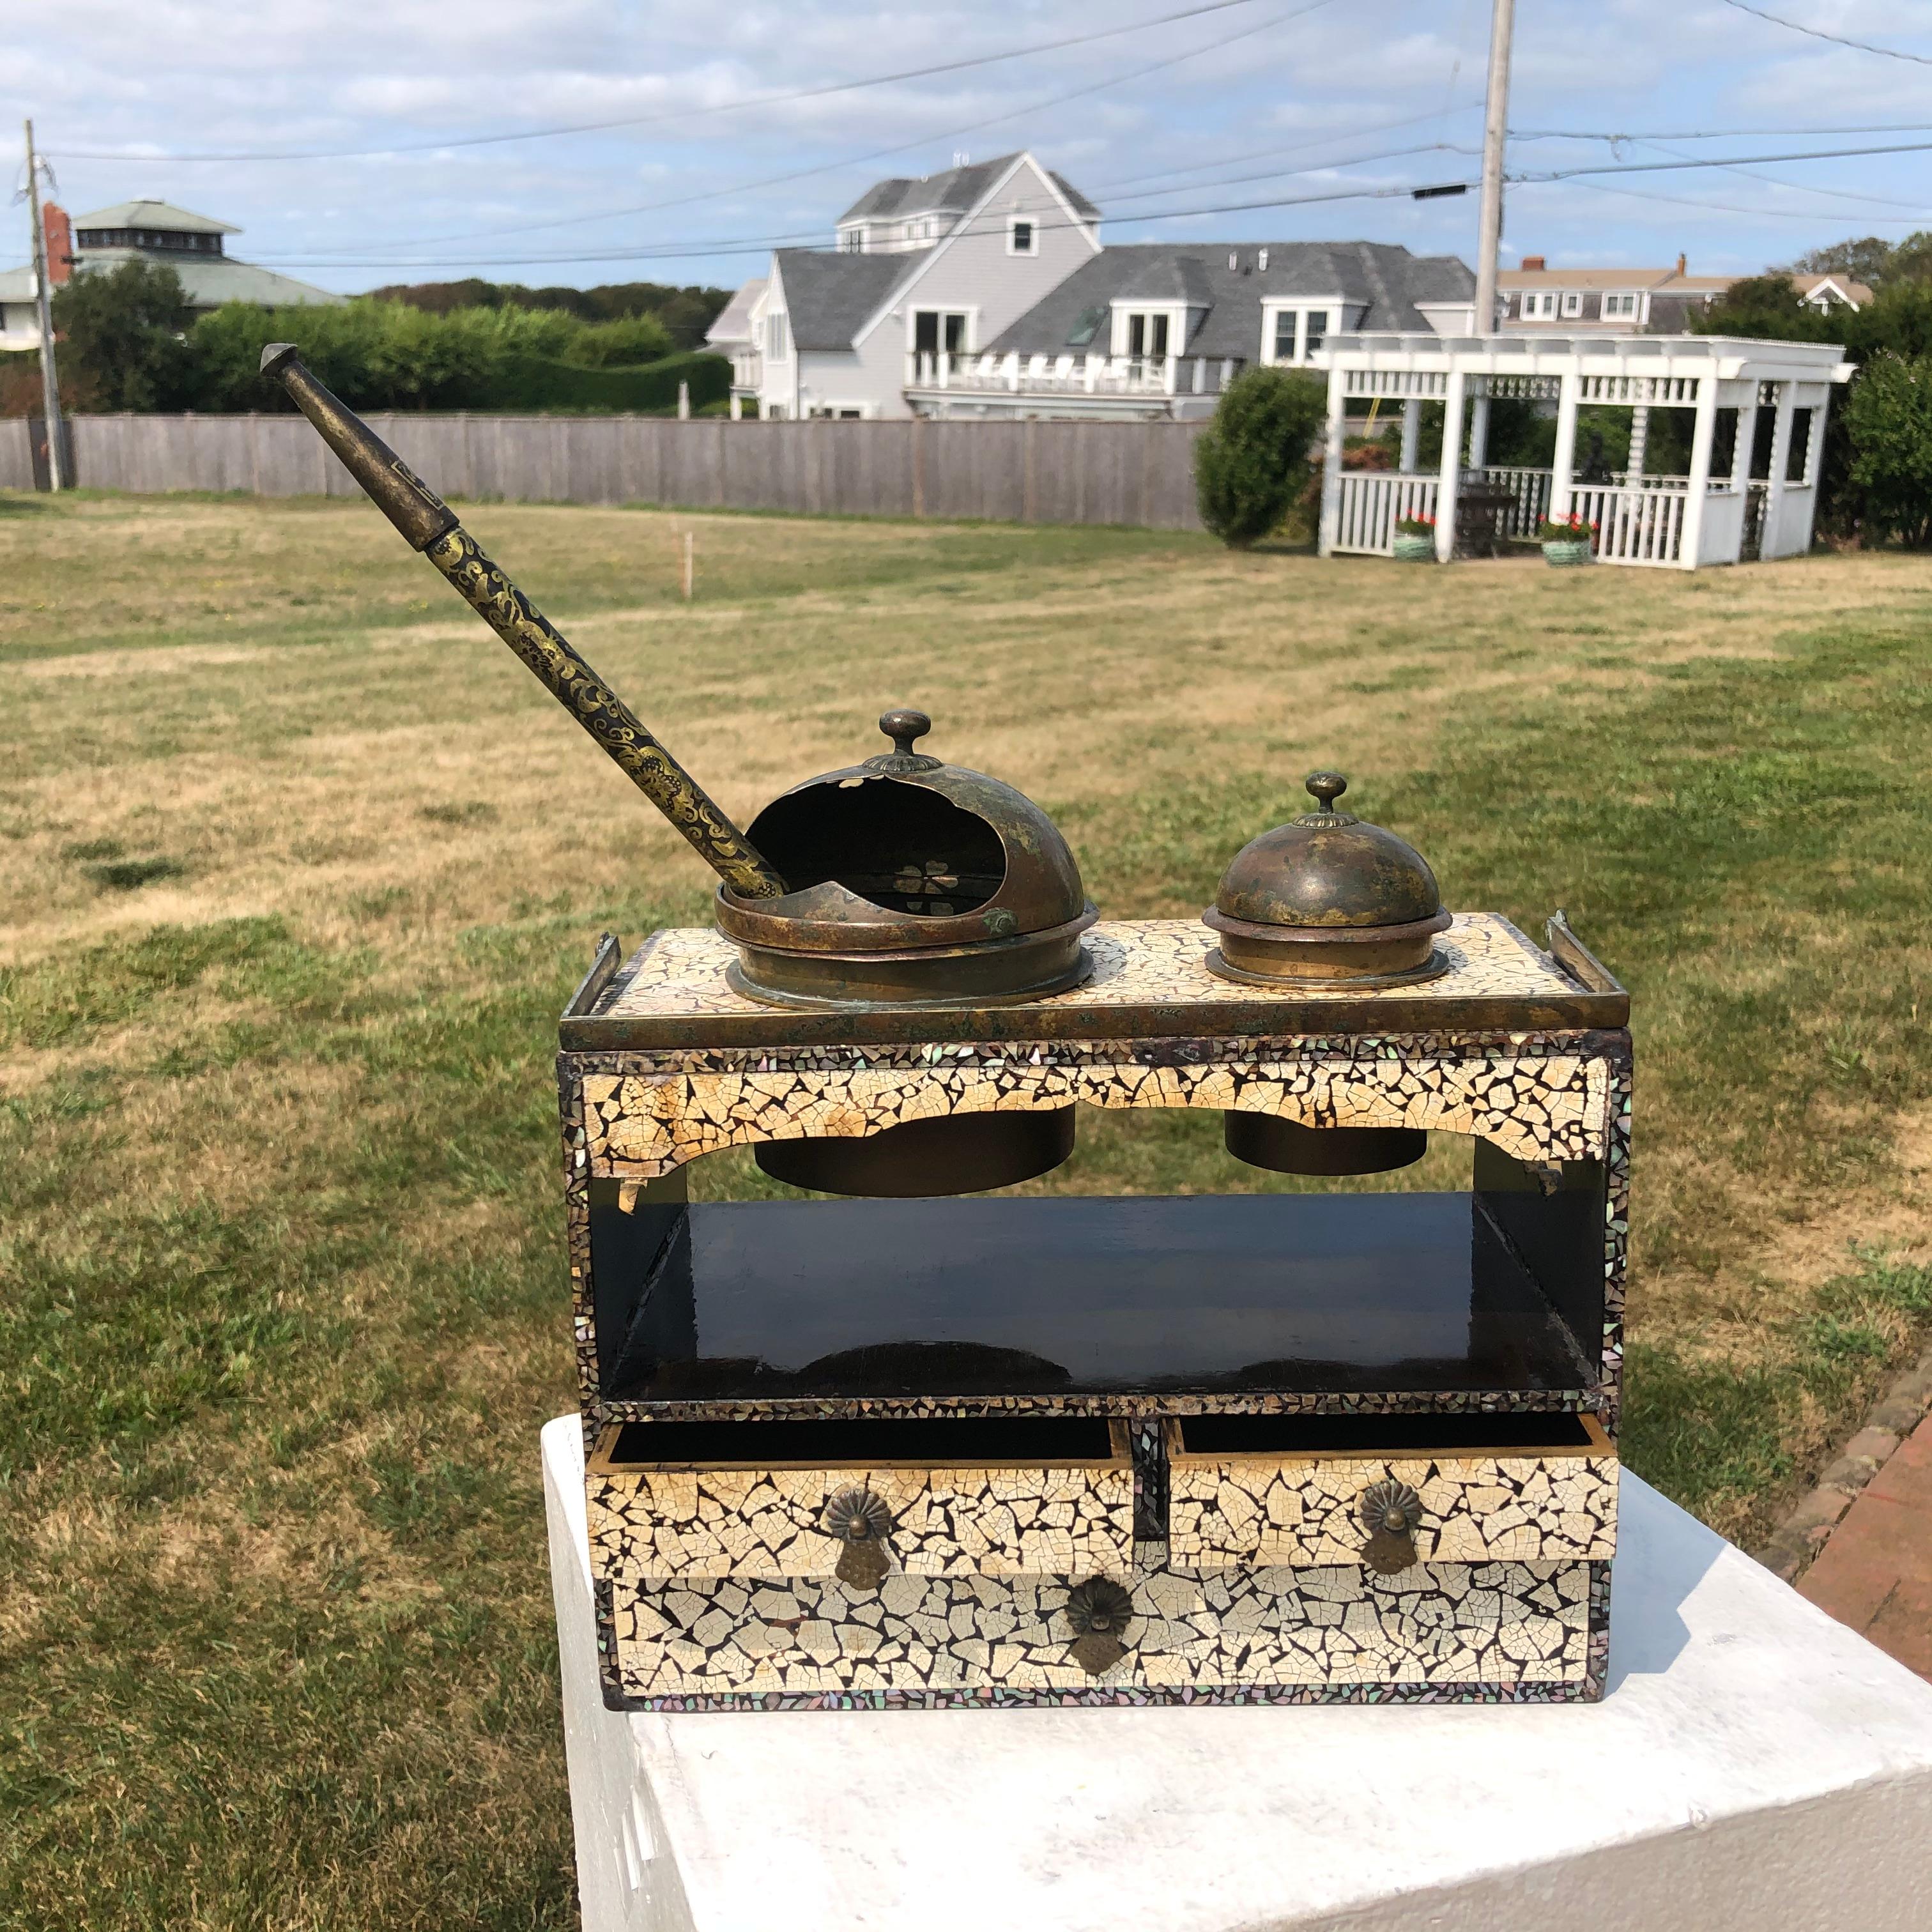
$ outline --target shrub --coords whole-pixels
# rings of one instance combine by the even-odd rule
[[[1403,516],[1397,521],[1396,531],[1399,535],[1411,536],[1434,536],[1436,527],[1436,519],[1432,516],[1417,514]]]
[[[1851,479],[1860,491],[1865,527],[1876,534],[1896,536],[1911,548],[1924,548],[1932,542],[1932,356],[1907,357],[1888,350],[1874,355],[1856,380],[1844,412],[1852,445]]]
[[[616,318],[585,328],[578,336],[569,360],[585,366],[599,368],[636,366],[658,361],[673,352],[674,344],[668,328],[654,316],[639,315]]]
[[[1325,390],[1322,382],[1305,374],[1276,368],[1257,367],[1241,373],[1225,389],[1210,424],[1196,442],[1195,462],[1198,501],[1203,522],[1210,531],[1232,548],[1247,548],[1278,528],[1307,482],[1309,451],[1326,416]]]
[[[694,406],[729,392],[730,364],[716,356],[658,356],[636,366],[588,366],[583,346],[590,342],[592,354],[644,349],[666,340],[662,326],[647,317],[591,326],[560,310],[472,308],[443,312],[365,298],[341,305],[271,310],[234,303],[199,319],[188,339],[188,405],[212,412],[286,409],[292,406],[278,386],[263,382],[258,373],[261,350],[268,341],[292,340],[318,377],[353,409],[572,410],[626,412],[674,407],[679,379],[691,382]]]

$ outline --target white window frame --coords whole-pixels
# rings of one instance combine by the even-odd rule
[[[1582,292],[1580,290],[1565,290],[1562,292],[1560,307],[1562,316],[1565,319],[1574,319],[1580,317],[1582,313],[1583,302]]]
[[[783,309],[768,310],[763,318],[764,340],[763,353],[766,362],[782,363],[790,360],[790,341],[788,315]]]
[[[1526,320],[1555,320],[1558,313],[1558,292],[1552,289],[1522,290],[1520,310],[1521,319]]]
[[[1265,301],[1263,304],[1263,332],[1260,360],[1272,366],[1305,367],[1309,353],[1309,317],[1317,314],[1326,316],[1323,341],[1346,328],[1346,304],[1337,298],[1300,297]],[[1276,352],[1280,319],[1292,315],[1294,318],[1292,354],[1285,358]]]
[[[1640,324],[1648,320],[1648,302],[1647,292],[1627,290],[1605,291],[1600,313],[1604,320],[1631,320]],[[1628,304],[1628,307],[1612,307],[1612,304]]]
[[[1188,325],[1187,310],[1184,304],[1162,302],[1118,301],[1112,304],[1109,353],[1116,358],[1131,356],[1134,352],[1130,347],[1131,324],[1136,316],[1143,319],[1143,340],[1151,333],[1151,324],[1156,319],[1166,321],[1167,333],[1167,348],[1158,352],[1144,348],[1140,355],[1142,360],[1166,360],[1184,354]]]
[[[906,346],[908,353],[916,351],[917,317],[922,314],[932,314],[941,318],[937,333],[940,351],[944,352],[945,316],[958,314],[964,317],[962,347],[956,352],[962,356],[977,354],[980,310],[980,304],[950,302],[908,304],[905,310]]]
[[[1009,214],[1006,224],[1006,254],[1010,256],[1037,258],[1039,253],[1039,224],[1036,218],[1029,214]],[[1027,245],[1023,248],[1018,245],[1018,230],[1023,226],[1027,230]]]

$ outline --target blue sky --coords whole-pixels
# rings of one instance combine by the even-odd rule
[[[826,239],[835,215],[871,181],[1030,146],[1100,203],[1112,239],[1370,238],[1474,259],[1476,196],[1414,203],[1405,195],[1216,212],[1225,205],[1474,178],[1490,16],[1487,0],[1250,0],[1156,26],[1190,0],[1135,0],[1108,9],[1063,0],[987,7],[752,4],[709,9],[585,0],[398,0],[380,8],[329,0],[254,9],[184,0],[13,0],[0,71],[6,125],[32,113],[70,212],[152,194],[236,223],[232,251],[335,290],[474,274],[541,284],[644,279],[734,284],[756,272],[770,240]],[[1920,56],[1917,63],[1830,46],[1712,0],[1519,0],[1510,166],[1520,172],[1932,140],[1932,6],[1925,0],[1754,0],[1793,21]],[[1558,264],[1667,264],[1684,252],[1694,272],[1748,272],[1847,235],[1932,227],[1932,152],[1519,184],[1507,201],[1504,262],[1531,251]],[[1118,25],[1118,37],[946,74],[746,106],[747,100],[1004,51]],[[551,137],[474,142],[474,137],[620,119],[638,124]],[[181,159],[314,151],[334,158]],[[1923,131],[1824,133],[1913,122]]]

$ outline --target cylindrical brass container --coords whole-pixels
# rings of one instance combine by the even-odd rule
[[[1231,862],[1204,920],[1220,941],[1208,959],[1210,969],[1223,978],[1262,986],[1349,987],[1364,991],[1425,982],[1448,970],[1432,940],[1451,924],[1432,872],[1419,853],[1396,835],[1336,809],[1334,802],[1347,788],[1342,774],[1322,772],[1310,775],[1306,787],[1318,801],[1317,809],[1255,838]]]
[[[1348,782],[1340,772],[1316,772],[1305,781],[1317,808],[1250,842],[1229,865],[1204,921],[1219,937],[1207,964],[1221,978],[1290,992],[1317,988],[1365,992],[1424,982],[1447,972],[1449,962],[1432,943],[1451,923],[1431,869],[1416,849],[1395,835],[1336,808]],[[1268,1115],[1231,1112],[1225,1115],[1224,1140],[1228,1152],[1249,1164],[1281,1172],[1336,1176],[1388,1171],[1413,1164],[1426,1150],[1426,1132],[1404,1128],[1311,1127]]]
[[[952,1007],[1015,1004],[1078,985],[1092,970],[1080,936],[1096,918],[1071,851],[1046,814],[1010,785],[914,751],[932,722],[918,710],[896,710],[879,721],[895,749],[794,787],[760,812],[749,835],[789,886],[783,896],[752,898],[724,884],[716,896],[716,924],[740,951],[727,976],[735,990],[766,1004],[822,1010],[908,1004]]]
[[[1080,937],[1096,918],[1071,851],[1046,814],[1011,786],[916,751],[932,722],[922,712],[890,711],[879,722],[893,749],[797,786],[766,806],[748,834],[790,888],[780,897],[751,898],[726,884],[716,896],[716,922],[738,950],[726,978],[736,992],[772,1006],[852,1012],[896,1004],[964,1010],[1022,1004],[1080,984],[1093,970]],[[1048,1112],[1000,1112],[913,1120],[872,1136],[789,1139],[760,1144],[755,1157],[765,1172],[794,1186],[845,1195],[894,1197],[957,1195],[1012,1185],[1055,1168],[1072,1151],[1076,1114],[1072,1107]]]

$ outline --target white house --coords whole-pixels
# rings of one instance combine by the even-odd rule
[[[1586,328],[1594,333],[1674,334],[1687,332],[1703,310],[1744,278],[1732,275],[1693,275],[1681,253],[1673,268],[1622,267],[1550,268],[1544,255],[1526,254],[1516,269],[1503,271],[1498,278],[1503,332],[1563,335]],[[1843,274],[1802,274],[1789,278],[1801,302],[1824,312],[1835,308],[1860,308],[1873,298],[1871,289]]]
[[[142,261],[172,268],[182,280],[190,314],[200,314],[235,300],[273,308],[342,303],[346,297],[233,258],[226,253],[225,237],[241,231],[228,224],[154,199],[120,203],[74,218],[70,226],[58,210],[49,206],[47,228],[51,284],[57,287],[72,274],[110,272],[129,261]],[[0,272],[0,350],[38,350],[40,336],[34,273],[30,266]]]
[[[763,416],[903,417],[912,412],[904,394],[908,358],[920,352],[971,352],[989,342],[1100,248],[1097,210],[1028,154],[1018,153],[920,181],[879,183],[840,218],[833,250],[789,248],[776,252],[764,287],[748,304],[758,355],[747,360],[739,389]]]
[[[742,288],[711,332],[710,345],[734,358],[734,404],[768,417],[1184,416],[1207,413],[1232,374],[1255,362],[1304,363],[1330,332],[1360,328],[1466,330],[1474,277],[1452,257],[1415,258],[1402,248],[1370,244],[1166,243],[1103,249],[1098,209],[1066,181],[1024,152],[920,179],[879,182],[838,218],[832,250],[779,250],[766,276]]]

